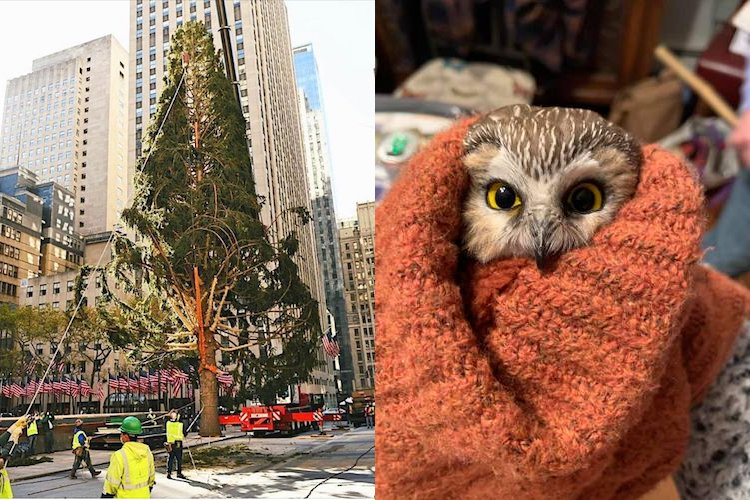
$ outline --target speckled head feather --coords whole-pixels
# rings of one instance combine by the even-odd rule
[[[561,108],[542,108],[525,105],[513,105],[492,112],[470,128],[464,141],[465,152],[464,163],[470,175],[471,183],[464,209],[465,233],[465,250],[483,263],[498,257],[519,256],[536,257],[541,264],[548,256],[586,245],[598,228],[612,220],[620,206],[635,193],[642,157],[640,145],[631,135],[589,110]],[[585,213],[571,210],[566,201],[577,188],[585,183],[594,184],[601,194],[602,206]],[[488,202],[488,190],[499,181],[518,197],[517,208],[505,210],[493,209]]]

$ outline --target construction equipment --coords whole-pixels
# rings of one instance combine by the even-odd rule
[[[321,423],[326,421],[339,422],[343,419],[340,413],[324,413],[322,408],[315,409],[309,406],[272,405],[270,406],[256,406],[242,407],[238,414],[219,415],[219,422],[221,426],[236,425],[246,432],[252,432],[254,436],[260,436],[270,433],[278,433],[286,435],[298,433],[310,429],[313,423]]]
[[[352,392],[352,403],[348,404],[348,408],[350,423],[355,427],[365,424],[365,409],[367,405],[375,402],[375,392],[374,388],[370,388],[366,389],[358,390]]]

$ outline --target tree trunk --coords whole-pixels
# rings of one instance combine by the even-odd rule
[[[202,354],[203,358],[199,364],[200,390],[202,413],[200,419],[200,435],[204,437],[216,437],[221,436],[221,432],[218,419],[218,385],[215,371],[216,367],[215,359],[217,348],[217,344],[212,330],[205,331]]]
[[[202,410],[200,421],[200,435],[204,437],[217,437],[221,435],[218,419],[218,385],[216,377],[214,373],[207,369],[199,369],[200,381],[200,391]]]

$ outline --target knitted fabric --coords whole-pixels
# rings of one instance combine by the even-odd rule
[[[463,137],[473,120],[466,120],[438,136],[412,160],[377,211],[376,252],[376,328],[378,332],[378,367],[376,385],[378,400],[376,489],[378,498],[617,499],[637,498],[678,467],[688,435],[690,405],[706,391],[730,351],[743,317],[750,309],[748,295],[726,278],[697,264],[702,227],[703,197],[691,173],[673,155],[651,146],[644,149],[644,162],[636,196],[622,207],[614,222],[598,230],[590,246],[561,255],[552,271],[542,274],[530,259],[499,259],[482,266],[467,260],[460,252],[462,202],[469,180],[461,162]]]
[[[736,344],[732,355],[703,401],[691,413],[691,437],[685,457],[675,478],[682,500],[701,500],[712,499],[745,500],[750,498],[750,405],[750,330],[750,322],[746,322]]]

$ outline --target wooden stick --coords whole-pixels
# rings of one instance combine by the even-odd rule
[[[704,100],[717,115],[725,120],[733,127],[737,126],[739,120],[737,114],[727,103],[714,89],[711,85],[698,75],[687,67],[665,46],[659,45],[654,51],[655,56],[667,67],[671,70],[694,91],[700,98]]]

